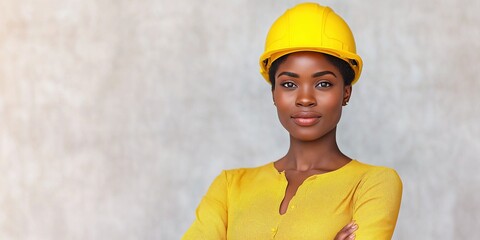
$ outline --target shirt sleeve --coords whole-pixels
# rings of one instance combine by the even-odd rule
[[[182,238],[182,240],[197,240],[201,239],[212,240],[217,240],[226,239],[227,220],[227,201],[228,187],[226,171],[222,171],[222,173],[213,181],[206,194],[202,199],[196,211],[196,218],[191,226],[187,231]]]
[[[398,216],[402,194],[402,183],[400,178],[397,173],[393,169],[381,167],[371,172],[367,173],[362,182],[360,183],[357,196],[354,201],[354,211],[353,218],[360,228],[355,232],[357,240],[391,240]]]

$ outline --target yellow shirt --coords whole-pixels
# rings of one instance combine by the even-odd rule
[[[289,203],[288,210],[284,215],[280,215],[279,210],[288,183],[283,172],[278,172],[274,166],[273,162],[257,168],[246,168],[224,171],[216,178],[203,198],[196,211],[196,219],[182,239],[187,240],[193,240],[204,239],[208,240],[225,239],[231,240],[266,239],[306,239],[333,240],[338,231],[353,219],[358,224],[359,228],[356,232],[356,240],[378,240],[391,239],[399,212],[402,190],[402,184],[400,178],[393,169],[369,165],[353,160],[344,166],[334,171],[322,174],[314,175],[305,180]]]

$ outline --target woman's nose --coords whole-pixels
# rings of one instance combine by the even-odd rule
[[[296,106],[301,107],[309,107],[316,106],[317,103],[312,89],[308,89],[307,88],[303,89],[299,89],[296,101]]]

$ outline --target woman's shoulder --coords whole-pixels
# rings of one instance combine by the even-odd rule
[[[386,182],[397,185],[401,186],[402,182],[400,177],[396,170],[390,167],[374,165],[369,164],[354,160],[355,162],[351,170],[354,171],[361,177],[364,182]]]
[[[370,172],[384,171],[391,172],[395,172],[395,170],[393,168],[385,166],[379,165],[375,165],[363,162],[364,161],[356,160],[352,160],[352,162],[355,168],[361,171]]]
[[[254,167],[248,167],[236,168],[225,170],[223,171],[227,177],[227,179],[242,179],[246,177],[250,179],[258,177],[272,176],[273,175],[279,174],[277,170],[275,168],[273,164],[273,162],[269,162],[269,163]]]
[[[372,173],[385,172],[389,174],[397,174],[396,170],[390,167],[365,163],[358,160],[352,160],[354,167],[355,170],[358,171],[367,173],[372,174]]]

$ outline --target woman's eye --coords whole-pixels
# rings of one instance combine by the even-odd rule
[[[317,84],[317,88],[324,88],[332,86],[333,85],[329,82],[321,82]]]
[[[297,86],[292,82],[285,82],[281,84],[283,87],[288,88],[294,88]]]

